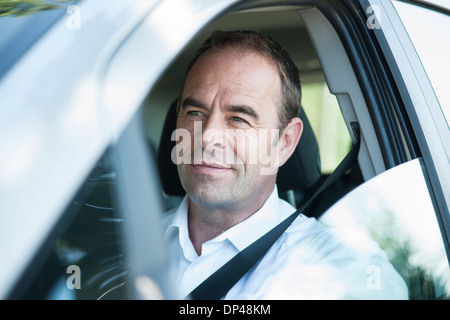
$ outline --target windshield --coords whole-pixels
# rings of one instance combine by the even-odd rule
[[[44,0],[4,0],[0,2],[0,80],[8,70],[45,31],[66,13],[67,7],[71,5],[79,2],[79,0],[72,1],[60,0],[56,1]]]

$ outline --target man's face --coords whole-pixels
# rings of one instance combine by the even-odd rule
[[[177,129],[186,129],[190,134],[191,140],[188,148],[183,148],[184,158],[192,161],[183,161],[178,167],[180,179],[190,199],[200,204],[217,207],[244,206],[268,197],[274,186],[277,168],[278,120],[278,103],[281,92],[281,81],[276,67],[267,59],[255,53],[238,54],[233,49],[223,50],[212,49],[200,57],[189,72],[181,96],[177,122]],[[268,167],[276,168],[270,173]]]

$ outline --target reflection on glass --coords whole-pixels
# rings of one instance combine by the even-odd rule
[[[5,0],[0,2],[0,17],[9,16],[16,16],[20,17],[27,16],[39,12],[58,9],[63,5],[67,3],[73,3],[73,0],[60,0],[56,1],[46,0]]]
[[[62,233],[53,239],[49,245],[39,256],[39,264],[33,265],[33,270],[36,274],[35,278],[21,299],[54,299],[58,300],[73,299],[83,300],[110,299],[125,299],[127,295],[125,280],[128,272],[129,263],[125,256],[125,252],[123,240],[123,221],[115,205],[113,189],[116,182],[116,176],[110,165],[109,152],[98,163],[64,214],[67,224],[63,223],[56,230]],[[79,287],[72,288],[69,267],[77,267],[80,272]]]
[[[419,160],[416,159],[396,167],[370,180],[352,192],[327,211],[321,218],[321,222],[330,227],[343,229],[352,234],[357,234],[372,238],[386,253],[391,263],[404,279],[408,287],[410,299],[445,299],[450,297],[450,271],[440,231]]]
[[[80,3],[80,0],[60,0],[56,1],[42,0],[0,0],[0,75],[0,80],[21,56],[42,36],[44,32],[66,13],[67,8],[71,5]]]

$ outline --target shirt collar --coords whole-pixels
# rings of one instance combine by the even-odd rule
[[[187,196],[185,196],[173,215],[169,214],[172,217],[171,222],[166,229],[165,236],[166,240],[176,236],[178,233],[178,243],[182,250],[184,257],[188,260],[192,262],[198,256],[191,242],[189,237],[188,226],[188,214],[189,201]]]

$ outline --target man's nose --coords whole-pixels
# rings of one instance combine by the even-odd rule
[[[202,136],[202,144],[203,148],[214,146],[216,148],[224,148],[226,141],[226,129],[225,124],[222,118],[219,114],[211,114],[204,123],[203,131]]]

